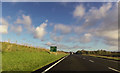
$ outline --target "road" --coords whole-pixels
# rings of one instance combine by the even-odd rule
[[[41,69],[39,69],[32,73],[37,73],[35,72],[42,73],[120,73],[120,63],[119,63],[116,61],[109,60],[98,58],[87,56],[79,55],[75,54],[71,54],[73,55],[70,55],[61,59],[58,61],[56,61],[56,62]]]

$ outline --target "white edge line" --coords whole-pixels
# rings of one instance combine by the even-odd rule
[[[117,72],[120,72],[120,71],[110,67],[107,68]]]
[[[49,70],[60,62],[67,57],[69,56],[66,56],[64,57],[51,66],[42,72],[43,73],[47,72]]]
[[[93,60],[89,60],[91,62],[95,62]]]

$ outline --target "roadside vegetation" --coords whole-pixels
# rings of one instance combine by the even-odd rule
[[[111,59],[116,60],[120,60],[120,52],[114,52],[103,50],[91,51],[81,50],[80,52],[80,50],[75,53],[78,54],[89,56],[97,57]]]
[[[67,53],[59,51],[55,53],[52,53],[48,50],[50,49],[41,48],[37,48],[30,46],[19,45],[14,43],[2,42],[0,42],[1,45],[2,43],[2,71],[33,71],[38,69],[44,66],[57,60],[66,55],[67,55]]]

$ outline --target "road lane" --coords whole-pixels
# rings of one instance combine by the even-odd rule
[[[89,72],[96,73],[118,73],[119,72],[119,68],[118,71],[116,67],[115,68],[114,66],[114,62],[109,61],[109,62],[108,61],[96,58],[95,57],[85,56],[74,54],[73,55],[69,55],[68,57],[61,61],[59,61],[61,62],[57,64],[53,67],[44,73],[91,73]],[[105,65],[106,61],[108,63],[112,64],[113,65],[106,64]],[[39,72],[39,70],[36,72],[40,73],[42,72]],[[116,66],[116,62],[115,65]]]
[[[106,59],[91,57],[93,56],[87,56],[79,55],[80,58],[86,58],[88,60],[92,60],[96,62],[94,63],[98,63],[101,64],[105,66],[111,67],[120,71],[120,61],[115,61]]]
[[[109,68],[101,64],[92,63],[88,60],[86,59],[84,60],[78,57],[80,56],[77,55],[71,55],[65,59],[60,63],[51,69],[50,71],[111,71],[108,69]]]

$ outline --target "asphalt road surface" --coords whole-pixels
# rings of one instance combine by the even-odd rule
[[[51,64],[50,64],[47,66],[43,68],[37,70],[32,73],[120,73],[120,63],[116,61],[104,59],[98,58],[87,56],[80,55],[74,54],[64,57],[57,61]]]

